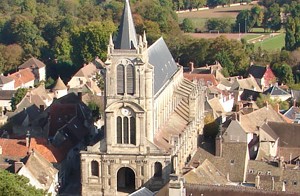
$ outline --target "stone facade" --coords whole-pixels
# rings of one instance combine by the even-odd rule
[[[200,82],[192,82],[183,78],[183,69],[175,63],[166,45],[162,38],[149,47],[147,46],[146,33],[137,40],[128,40],[135,47],[114,44],[111,37],[108,46],[108,54],[106,64],[105,91],[105,138],[92,146],[88,146],[87,151],[81,151],[81,173],[82,195],[117,195],[118,191],[130,192],[144,186],[156,191],[169,180],[169,174],[174,173],[180,174],[182,169],[196,151],[198,135],[202,134],[204,110],[204,88]],[[126,1],[121,26],[123,34],[132,34],[132,28],[133,22],[128,1]],[[127,37],[135,39],[136,35]]]

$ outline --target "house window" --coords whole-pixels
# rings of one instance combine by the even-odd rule
[[[255,172],[254,171],[253,169],[249,169],[249,173],[251,174]]]
[[[162,177],[162,164],[159,162],[155,162],[154,167],[154,177],[159,177],[157,178]]]
[[[261,175],[263,173],[260,171],[258,171],[258,175]]]
[[[230,160],[231,165],[232,165],[236,162],[234,160]]]
[[[117,131],[117,143],[120,144],[136,144],[136,121],[134,116],[132,116],[132,113],[130,109],[128,108],[122,108],[121,111],[122,115],[121,115],[117,117],[116,125]]]
[[[293,185],[297,186],[295,185],[297,185],[297,181],[293,181]]]
[[[99,165],[97,161],[93,160],[91,163],[91,175],[94,176],[99,176]]]
[[[117,67],[117,93],[118,95],[122,95],[126,94],[133,95],[135,87],[134,88],[135,81],[134,83],[135,78],[135,74],[134,66],[131,64],[125,66],[121,64],[120,63]]]

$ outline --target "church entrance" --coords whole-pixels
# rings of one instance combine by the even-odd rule
[[[120,168],[117,174],[117,191],[119,192],[123,192],[130,193],[134,191],[135,191],[135,175],[133,170],[127,167],[124,167]]]

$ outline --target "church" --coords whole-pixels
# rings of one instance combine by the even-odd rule
[[[123,13],[119,31],[115,42],[110,35],[107,58],[105,65],[105,85],[104,138],[81,152],[81,183],[82,195],[116,195],[120,192],[132,192],[142,187],[146,187],[152,190],[158,190],[168,182],[170,173],[181,174],[182,170],[197,150],[197,139],[203,132],[205,88],[201,81],[189,81],[183,77],[183,68],[175,62],[163,38],[160,38],[148,48],[146,33],[137,36],[130,8],[129,0],[125,0]]]

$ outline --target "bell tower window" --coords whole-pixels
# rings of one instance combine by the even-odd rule
[[[134,95],[135,83],[135,72],[134,67],[132,64],[122,65],[124,64],[119,64],[117,67],[117,94],[120,95],[128,94],[129,95]]]
[[[133,115],[132,111],[128,108],[121,108],[121,115],[117,116],[117,122],[116,120],[117,126],[116,124],[117,130],[117,143],[120,144],[131,144],[135,145],[136,143],[136,121],[134,116]]]

